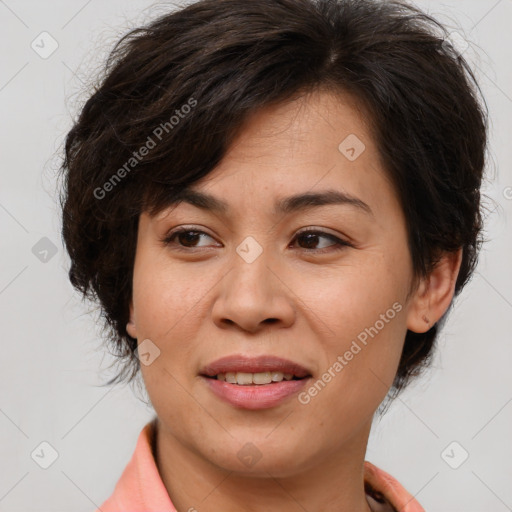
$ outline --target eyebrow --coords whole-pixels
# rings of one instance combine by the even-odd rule
[[[352,206],[358,209],[362,212],[374,217],[374,214],[369,205],[358,198],[347,193],[332,189],[328,189],[320,192],[311,192],[294,195],[278,200],[274,206],[274,215],[290,214],[295,212],[309,210],[313,208],[328,205],[347,205]],[[229,214],[229,204],[209,194],[189,189],[183,189],[178,194],[173,197],[172,204],[180,202],[185,202],[203,210],[209,211],[223,215]]]

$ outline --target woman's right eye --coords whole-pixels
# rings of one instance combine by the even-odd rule
[[[166,246],[174,245],[178,250],[190,248],[201,247],[194,244],[201,238],[202,234],[207,237],[212,238],[211,236],[206,233],[202,231],[186,228],[182,228],[165,236],[161,241]],[[178,243],[175,243],[175,239],[178,239]]]

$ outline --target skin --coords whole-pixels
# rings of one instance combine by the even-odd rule
[[[191,188],[211,194],[229,204],[228,215],[213,214],[184,202],[170,207],[152,219],[144,212],[140,218],[128,331],[140,343],[149,338],[162,352],[149,366],[141,365],[144,382],[158,418],[156,459],[162,478],[177,511],[303,511],[370,512],[363,488],[363,464],[373,416],[394,380],[407,329],[421,333],[439,319],[451,304],[462,252],[445,254],[438,266],[407,300],[413,276],[403,211],[383,169],[364,116],[351,96],[318,91],[262,110],[250,117],[220,165]],[[315,382],[348,349],[359,333],[373,325],[397,302],[403,307],[308,404],[301,404],[295,395],[276,407],[254,411],[234,407],[214,396],[198,373],[204,365],[229,354],[259,355],[270,354],[290,359],[310,369]],[[369,204],[373,217],[350,205],[329,205],[281,216],[273,215],[274,201],[293,194],[329,189],[344,191]],[[337,148],[349,134],[356,134],[367,148],[355,161],[349,161]],[[252,236],[264,251],[253,263],[247,263],[235,250],[247,236]],[[354,244],[335,251],[335,242],[328,237],[296,238],[302,228],[315,228]],[[262,457],[251,468],[242,464],[236,453],[248,442],[255,444]],[[168,247],[161,241],[169,231],[181,226],[207,233],[198,237],[178,237]]]

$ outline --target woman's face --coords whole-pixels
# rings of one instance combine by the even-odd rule
[[[185,201],[151,218],[145,213],[140,218],[128,332],[138,340],[143,379],[165,435],[209,463],[231,471],[290,475],[342,453],[364,453],[373,415],[394,380],[407,328],[417,326],[417,313],[406,300],[412,280],[412,265],[407,243],[404,216],[395,193],[380,164],[377,151],[361,115],[347,97],[318,92],[311,96],[257,112],[248,122],[223,160],[209,175],[191,187],[194,191],[209,195],[225,205],[225,211],[204,209]],[[243,357],[276,356],[306,368],[309,378],[270,384],[247,386],[210,379],[201,374],[210,363],[230,355]],[[285,210],[277,206],[292,196],[329,193],[350,196],[358,201],[291,201]],[[166,245],[161,241],[181,227],[188,230]],[[271,363],[257,365],[261,373],[278,369]],[[301,234],[306,228],[316,234]]]

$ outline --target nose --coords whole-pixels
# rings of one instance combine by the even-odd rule
[[[253,334],[265,329],[270,325],[274,325],[278,328],[288,327],[293,324],[296,314],[293,301],[292,285],[282,269],[275,261],[270,261],[264,250],[254,261],[248,262],[237,253],[232,256],[233,263],[230,269],[221,281],[219,292],[212,310],[213,321],[219,328],[226,329],[231,327],[238,328]]]

